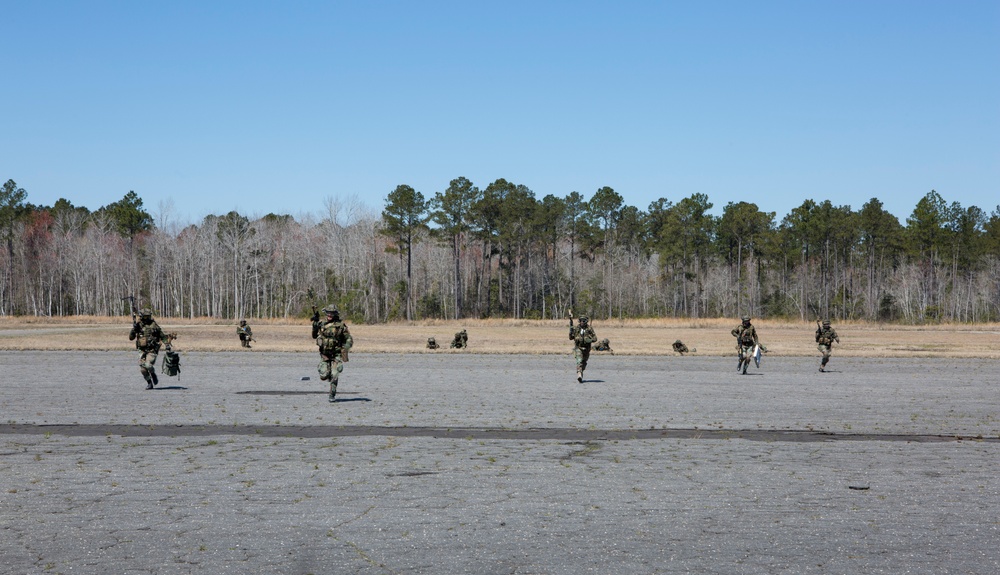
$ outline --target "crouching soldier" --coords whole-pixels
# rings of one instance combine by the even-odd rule
[[[602,352],[606,351],[614,355],[613,349],[611,348],[609,339],[605,338],[596,343],[592,350]]]
[[[164,334],[159,325],[153,320],[150,309],[142,309],[139,314],[139,319],[133,326],[129,335],[130,341],[135,341],[136,347],[141,353],[139,360],[140,371],[147,383],[147,389],[152,389],[159,383],[155,370],[155,364]]]
[[[456,333],[450,345],[451,348],[462,349],[466,348],[468,344],[468,338],[467,331],[464,329]]]
[[[242,347],[249,349],[251,348],[251,341],[256,341],[252,336],[252,328],[247,324],[245,319],[242,319],[237,329],[237,333],[239,337]]]
[[[326,319],[320,320],[318,313],[314,314],[312,326],[312,336],[318,345],[321,358],[318,369],[321,380],[330,382],[329,402],[334,403],[338,384],[339,376],[343,372],[344,363],[349,361],[349,351],[353,345],[353,340],[346,324],[341,320],[338,310],[331,306],[327,306],[322,310]]]
[[[672,344],[673,351],[682,355],[689,352],[689,348],[679,339]]]
[[[439,349],[440,345],[436,343],[436,339],[434,337],[430,337],[427,341],[426,348],[429,349],[434,350]]]

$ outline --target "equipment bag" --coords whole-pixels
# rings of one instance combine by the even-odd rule
[[[162,369],[165,374],[169,376],[178,376],[180,372],[180,358],[179,354],[171,350],[166,350],[162,364]]]

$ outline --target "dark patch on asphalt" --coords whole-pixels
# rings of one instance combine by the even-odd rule
[[[328,390],[303,391],[289,390],[251,390],[249,391],[245,391],[235,392],[239,395],[313,395],[317,394],[322,395],[328,395]],[[338,392],[337,396],[344,395],[350,395],[360,393],[358,392]]]
[[[463,428],[359,426],[198,425],[25,424],[1,424],[0,434],[21,434],[25,435],[54,434],[69,436],[190,437],[245,435],[268,437],[319,438],[377,436],[452,439],[593,441],[606,440],[618,441],[664,439],[709,440],[728,440],[737,439],[770,442],[882,441],[926,443],[956,442],[960,441],[1000,443],[1000,437],[915,434],[842,433],[802,430],[740,430],[683,428],[661,429],[635,429],[515,428]]]

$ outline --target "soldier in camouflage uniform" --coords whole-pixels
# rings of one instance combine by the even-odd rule
[[[436,340],[434,337],[430,337],[427,341],[426,348],[434,350],[439,349],[439,344],[437,344]]]
[[[679,339],[672,344],[673,351],[682,355],[685,353],[689,352],[689,348]]]
[[[467,332],[464,328],[461,331],[456,333],[450,345],[451,348],[455,348],[460,349],[466,348],[468,344],[468,339]]]
[[[835,330],[832,328],[829,320],[824,320],[821,327],[818,325],[815,335],[815,339],[818,345],[818,349],[822,355],[821,364],[818,371],[823,373],[832,353],[832,345],[835,340],[839,344],[839,338]]]
[[[578,322],[579,326],[573,326],[571,322],[569,337],[574,343],[574,355],[576,362],[577,369],[576,373],[578,382],[583,383],[583,374],[587,366],[592,344],[597,341],[596,334],[593,328],[589,326],[589,319],[585,316],[580,316]]]
[[[140,371],[147,383],[147,389],[151,389],[159,383],[155,370],[155,364],[164,334],[160,327],[153,319],[149,309],[142,309],[139,314],[139,319],[133,326],[129,335],[129,339],[136,342],[136,348],[142,352],[139,361]]]
[[[611,352],[612,356],[614,354],[613,350],[610,345],[610,339],[606,338],[599,341],[593,348],[594,351],[599,351],[603,352],[604,351]]]
[[[251,327],[247,324],[245,319],[240,321],[237,331],[242,347],[248,349],[252,348],[250,344],[253,340]]]
[[[745,315],[741,317],[742,323],[731,331],[731,335],[737,338],[738,363],[737,367],[737,371],[745,375],[752,357],[754,347],[760,344],[755,327],[751,325],[751,318]]]
[[[321,358],[318,368],[321,380],[330,382],[329,402],[334,403],[340,373],[344,370],[343,364],[349,361],[349,351],[353,345],[353,340],[347,326],[341,319],[338,311],[332,306],[327,306],[322,310],[325,315],[325,319],[321,321],[318,312],[312,316],[312,335],[319,347]]]

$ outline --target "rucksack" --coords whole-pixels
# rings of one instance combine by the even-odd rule
[[[167,350],[164,355],[162,366],[163,373],[169,376],[178,376],[180,372],[180,357],[178,353],[171,350]]]

